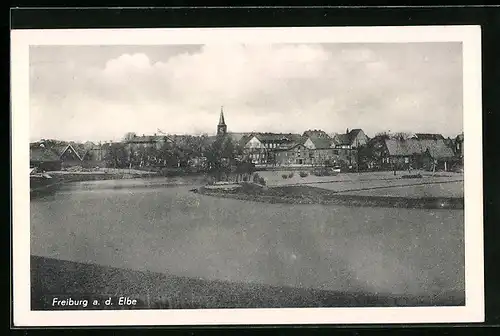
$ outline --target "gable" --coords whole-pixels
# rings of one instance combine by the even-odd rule
[[[79,155],[71,145],[68,145],[61,155],[60,156],[61,160],[65,160],[72,161],[72,160],[81,161],[81,159]]]
[[[245,148],[265,148],[265,147],[259,139],[255,136],[254,136],[246,143]]]
[[[312,138],[306,138],[308,139],[304,142],[304,146],[310,149],[316,149],[316,147],[312,140],[310,139]]]

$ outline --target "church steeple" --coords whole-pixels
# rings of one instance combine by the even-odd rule
[[[221,107],[220,117],[219,119],[219,123],[217,127],[217,135],[225,135],[227,132],[227,126],[225,123],[223,111],[223,107]]]

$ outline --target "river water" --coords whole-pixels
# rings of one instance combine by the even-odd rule
[[[31,254],[72,261],[207,279],[334,290],[400,294],[430,294],[464,290],[464,210],[434,210],[305,205],[269,204],[212,197],[189,192],[197,183],[185,180],[154,179],[80,182],[65,185],[57,194],[31,200]]]

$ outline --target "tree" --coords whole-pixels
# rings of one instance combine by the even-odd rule
[[[240,180],[245,180],[245,176],[246,176],[246,180],[250,180],[250,176],[254,173],[255,169],[255,165],[248,159],[247,159],[237,163],[236,170],[236,183]]]
[[[388,139],[392,138],[391,137],[391,134],[389,132],[383,131],[382,132],[376,133],[374,138],[383,139],[383,140]]]
[[[109,147],[104,159],[106,161],[107,165],[116,168],[126,168],[128,161],[128,154],[124,144],[120,143],[112,143]]]
[[[217,181],[221,180],[223,174],[229,174],[232,167],[235,163],[236,146],[233,142],[230,137],[217,137],[215,141],[211,145],[208,149],[206,153],[207,160],[209,173],[213,174]]]
[[[136,133],[132,132],[128,132],[124,135],[123,139],[124,141],[128,141],[136,137]]]
[[[411,135],[409,133],[403,132],[396,132],[390,137],[393,139],[402,141],[407,140],[411,138]]]
[[[163,165],[171,167],[177,167],[179,161],[179,157],[180,155],[177,146],[174,145],[169,142],[164,142],[158,151],[157,155],[158,157],[158,162]]]

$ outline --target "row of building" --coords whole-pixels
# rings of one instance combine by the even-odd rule
[[[406,139],[397,139],[386,136],[376,136],[370,139],[362,129],[348,129],[342,134],[328,134],[321,130],[307,130],[303,134],[250,132],[242,133],[228,132],[224,117],[224,113],[221,109],[216,136],[199,137],[179,135],[146,135],[138,136],[131,133],[121,142],[126,152],[129,162],[136,153],[143,153],[150,149],[158,150],[169,144],[171,148],[176,148],[182,153],[187,153],[185,164],[196,165],[202,163],[206,151],[217,138],[232,140],[240,160],[249,160],[256,165],[271,166],[316,166],[329,164],[334,166],[389,169],[413,167],[431,169],[448,169],[463,160],[463,134],[458,135],[455,139],[445,139],[441,134],[415,134]],[[81,143],[43,140],[30,145],[30,160],[32,165],[53,169],[66,166],[77,165],[92,167],[105,165],[107,156],[114,143],[95,144],[91,142]],[[144,161],[140,160],[135,163],[141,166]]]
[[[243,155],[257,165],[290,166],[321,166],[327,164],[340,167],[370,169],[438,169],[447,170],[458,165],[463,165],[463,132],[454,139],[445,138],[440,134],[418,133],[403,137],[395,138],[388,135],[381,135],[369,138],[362,129],[347,129],[345,133],[328,134],[321,130],[308,130],[302,134],[260,133],[256,132],[246,133],[235,133],[227,132],[227,126],[224,119],[223,111],[221,111],[217,132],[218,136],[231,138],[238,143],[243,150]]]

